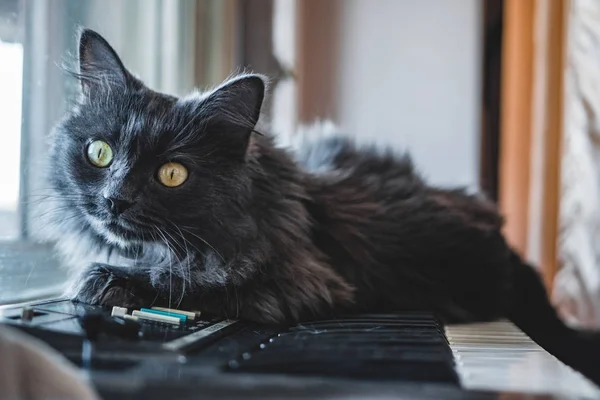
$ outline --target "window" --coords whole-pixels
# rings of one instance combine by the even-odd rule
[[[65,272],[54,256],[50,245],[35,243],[30,233],[40,228],[34,218],[33,207],[43,199],[38,193],[45,188],[44,167],[47,134],[64,112],[74,88],[74,81],[59,68],[60,63],[73,62],[77,28],[83,26],[96,30],[111,42],[128,67],[154,89],[178,95],[196,87],[202,88],[218,83],[236,70],[247,67],[287,83],[280,91],[275,87],[275,95],[284,97],[284,107],[277,110],[275,125],[287,127],[292,119],[293,90],[273,54],[272,45],[288,47],[292,41],[294,0],[196,0],[180,1],[158,0],[61,0],[45,1],[1,0],[0,5],[0,170],[2,174],[0,181],[0,303],[15,302],[57,293],[65,279]],[[273,26],[285,40],[273,40]]]
[[[2,145],[0,149],[0,167],[3,177],[0,183],[0,240],[16,239],[19,235],[18,210],[19,197],[21,106],[23,59],[23,48],[16,36],[16,28],[18,17],[17,2],[4,2],[0,12],[0,16],[3,21],[0,31],[0,114],[2,137]]]

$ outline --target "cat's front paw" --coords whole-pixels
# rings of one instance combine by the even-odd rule
[[[91,266],[81,278],[82,282],[79,284],[73,300],[87,304],[93,305],[110,306],[118,306],[128,308],[138,308],[149,305],[148,295],[139,287],[133,279],[129,278],[122,268],[112,267],[100,264],[96,264]]]

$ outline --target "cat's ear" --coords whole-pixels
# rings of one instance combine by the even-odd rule
[[[116,52],[104,38],[95,31],[88,29],[81,29],[79,36],[78,58],[79,64],[79,78],[83,92],[88,95],[95,90],[101,88],[108,86],[115,86],[126,87],[129,78],[129,74]]]
[[[258,122],[265,94],[267,78],[259,74],[246,74],[231,79],[215,89],[205,100],[205,104],[209,105],[212,112],[219,116],[219,120],[233,126],[251,131]]]

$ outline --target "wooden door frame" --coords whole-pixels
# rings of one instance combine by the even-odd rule
[[[502,60],[503,12],[504,0],[483,0],[482,5],[483,45],[482,49],[483,57],[481,66],[482,70],[481,117],[481,130],[479,172],[480,189],[491,201],[498,202],[498,191],[500,124],[500,112]]]
[[[297,77],[297,118],[299,124],[310,124],[317,120],[337,117],[337,111],[334,100],[339,40],[339,14],[342,0],[298,0],[296,4],[297,26]]]
[[[539,267],[547,286],[550,290],[559,265],[558,250],[561,169],[561,153],[564,113],[563,109],[567,22],[570,0],[505,0],[504,11],[500,153],[499,162],[499,206],[506,218],[505,233],[510,243],[524,256]]]

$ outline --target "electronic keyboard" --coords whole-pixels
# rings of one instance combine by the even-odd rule
[[[134,310],[96,307],[60,299],[46,301],[5,307],[0,310],[0,322],[17,328],[46,342],[84,371],[101,396],[108,399],[221,398],[232,399],[310,398],[488,399],[510,396],[545,399],[560,398],[600,398],[600,389],[587,379],[546,352],[509,322],[445,326],[432,314],[421,312],[403,312],[395,314],[367,314],[340,316],[336,319],[313,321],[287,326],[267,326],[204,315],[193,310],[154,308]]]

